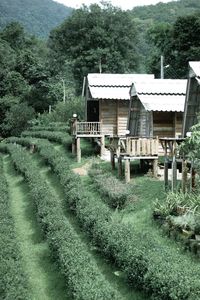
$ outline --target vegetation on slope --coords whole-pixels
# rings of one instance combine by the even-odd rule
[[[28,275],[24,269],[24,264],[20,250],[18,242],[14,220],[11,213],[9,193],[8,189],[8,185],[4,174],[2,158],[0,155],[0,223],[1,221],[0,230],[0,234],[1,238],[0,243],[0,275],[0,299],[14,299],[18,300],[23,299],[30,299],[31,292],[30,287],[28,283]]]
[[[51,0],[33,0],[35,1],[29,0],[0,0],[0,29],[2,29],[9,23],[15,21],[20,22],[25,28],[28,32],[37,36],[42,37],[47,37],[49,33],[53,28],[57,26],[66,18],[72,13],[73,9],[58,3]]]

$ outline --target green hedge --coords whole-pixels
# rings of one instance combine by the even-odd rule
[[[49,132],[51,131],[27,131],[29,130],[22,132],[22,137],[29,137],[47,139],[50,141],[59,143],[67,147],[69,147],[71,143],[71,138],[68,133],[65,133],[57,131]]]
[[[21,254],[19,248],[18,242],[16,236],[14,222],[12,217],[10,213],[10,208],[8,192],[8,188],[6,180],[3,174],[3,168],[2,159],[0,156],[0,299],[8,299],[6,300],[15,299],[30,299],[29,289],[27,275],[24,271],[23,266]]]
[[[59,177],[64,189],[66,196],[66,203],[75,213],[81,225],[92,237],[96,245],[125,272],[128,282],[150,294],[149,299],[184,300],[200,299],[200,274],[199,263],[188,256],[183,254],[179,249],[158,243],[151,232],[137,232],[132,224],[126,224],[112,220],[112,211],[102,202],[98,202],[85,191],[83,186],[79,177],[70,170],[68,158],[60,157],[50,143],[39,142],[37,146],[40,153],[52,166],[55,172]]]
[[[121,299],[121,297],[109,284],[99,270],[93,258],[89,253],[87,248],[64,215],[59,200],[51,191],[48,186],[40,175],[37,167],[32,163],[30,154],[28,154],[25,150],[18,146],[8,145],[7,148],[12,158],[14,164],[17,169],[24,174],[30,188],[32,196],[36,203],[38,220],[45,235],[56,260],[59,262],[59,266],[61,271],[67,279],[67,286],[71,291],[74,299],[103,299]]]
[[[94,163],[92,166],[91,171],[90,169],[89,174],[99,191],[102,196],[103,199],[110,207],[115,208],[123,208],[127,202],[134,198],[131,194],[131,191],[128,185],[123,183],[118,179],[110,173],[106,173],[100,168],[98,163]]]

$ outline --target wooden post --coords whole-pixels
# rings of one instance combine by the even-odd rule
[[[128,183],[130,182],[130,159],[125,159],[125,182]]]
[[[183,157],[182,164],[182,192],[184,193],[186,192],[187,180],[187,162]]]
[[[115,162],[114,151],[112,150],[110,151],[111,157],[111,162],[112,170],[116,169],[115,168]]]
[[[196,173],[194,168],[194,164],[192,160],[191,162],[191,169],[190,170],[191,178],[190,182],[191,180],[190,186],[190,190],[191,192],[194,191],[195,185],[195,177]]]
[[[176,154],[176,143],[177,142],[173,141],[173,147],[172,145],[173,152],[172,150],[173,155],[172,162],[172,192],[175,192],[176,191],[177,177],[177,169]]]
[[[104,134],[101,138],[101,145],[100,156],[103,156],[105,152],[105,137]]]
[[[74,154],[75,156],[76,152],[76,140],[73,136],[72,141],[72,154]]]
[[[156,179],[158,175],[158,159],[154,159],[153,162],[153,175]]]
[[[77,162],[80,163],[81,161],[81,149],[80,142],[80,138],[77,138],[76,141],[77,157]]]
[[[177,163],[175,157],[173,157],[172,164],[172,192],[175,192],[176,191],[177,177]]]
[[[169,182],[168,181],[168,166],[167,151],[167,143],[165,140],[164,147],[165,154],[164,169],[164,179],[165,191],[169,190],[168,189]]]
[[[120,157],[122,156],[118,157],[118,175],[120,179],[122,176],[122,157]]]
[[[168,162],[167,158],[165,158],[164,167],[164,177],[165,191],[169,190],[168,189],[169,182],[168,179]]]

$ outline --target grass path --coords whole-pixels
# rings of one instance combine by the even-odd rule
[[[4,156],[4,170],[8,183],[11,202],[11,210],[15,223],[17,235],[28,276],[32,292],[32,300],[57,300],[72,299],[67,296],[64,279],[58,272],[55,265],[52,261],[50,255],[50,251],[47,244],[43,239],[35,215],[35,207],[29,195],[29,191],[23,179],[23,177],[17,174],[13,167],[9,156]]]
[[[49,184],[53,193],[55,193],[60,200],[66,217],[73,227],[81,239],[85,244],[87,246],[88,252],[92,255],[95,260],[97,264],[99,269],[112,286],[122,294],[122,300],[144,300],[147,298],[140,292],[136,291],[128,286],[123,277],[123,275],[116,267],[111,265],[109,261],[101,256],[98,251],[91,243],[87,237],[80,229],[78,223],[76,219],[66,207],[65,204],[64,197],[65,197],[63,189],[59,182],[57,176],[52,172],[50,167],[45,165],[43,160],[40,155],[36,153],[33,155],[33,159],[37,164],[40,170],[40,173],[48,184]]]

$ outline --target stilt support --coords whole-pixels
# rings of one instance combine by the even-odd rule
[[[130,182],[130,159],[125,159],[125,182],[128,183]]]
[[[115,160],[114,153],[111,149],[110,153],[111,155],[111,162],[112,170],[116,169],[115,168]]]
[[[177,163],[175,157],[173,157],[172,164],[172,192],[175,192],[176,191],[177,183]]]
[[[188,172],[187,166],[187,162],[184,158],[182,161],[182,192],[185,193],[186,193],[187,183],[187,170]]]
[[[80,138],[77,138],[76,141],[77,155],[77,162],[80,163],[81,161],[81,149],[80,142]]]
[[[119,157],[118,158],[118,177],[121,178],[122,176],[122,160],[121,156]]]
[[[153,162],[153,175],[156,179],[158,175],[158,159],[154,159]]]
[[[169,190],[168,189],[169,184],[168,177],[168,162],[167,158],[165,158],[164,167],[164,177],[165,191]]]
[[[105,152],[105,136],[102,136],[101,139],[101,149],[100,152],[101,150],[100,156],[103,156]]]

